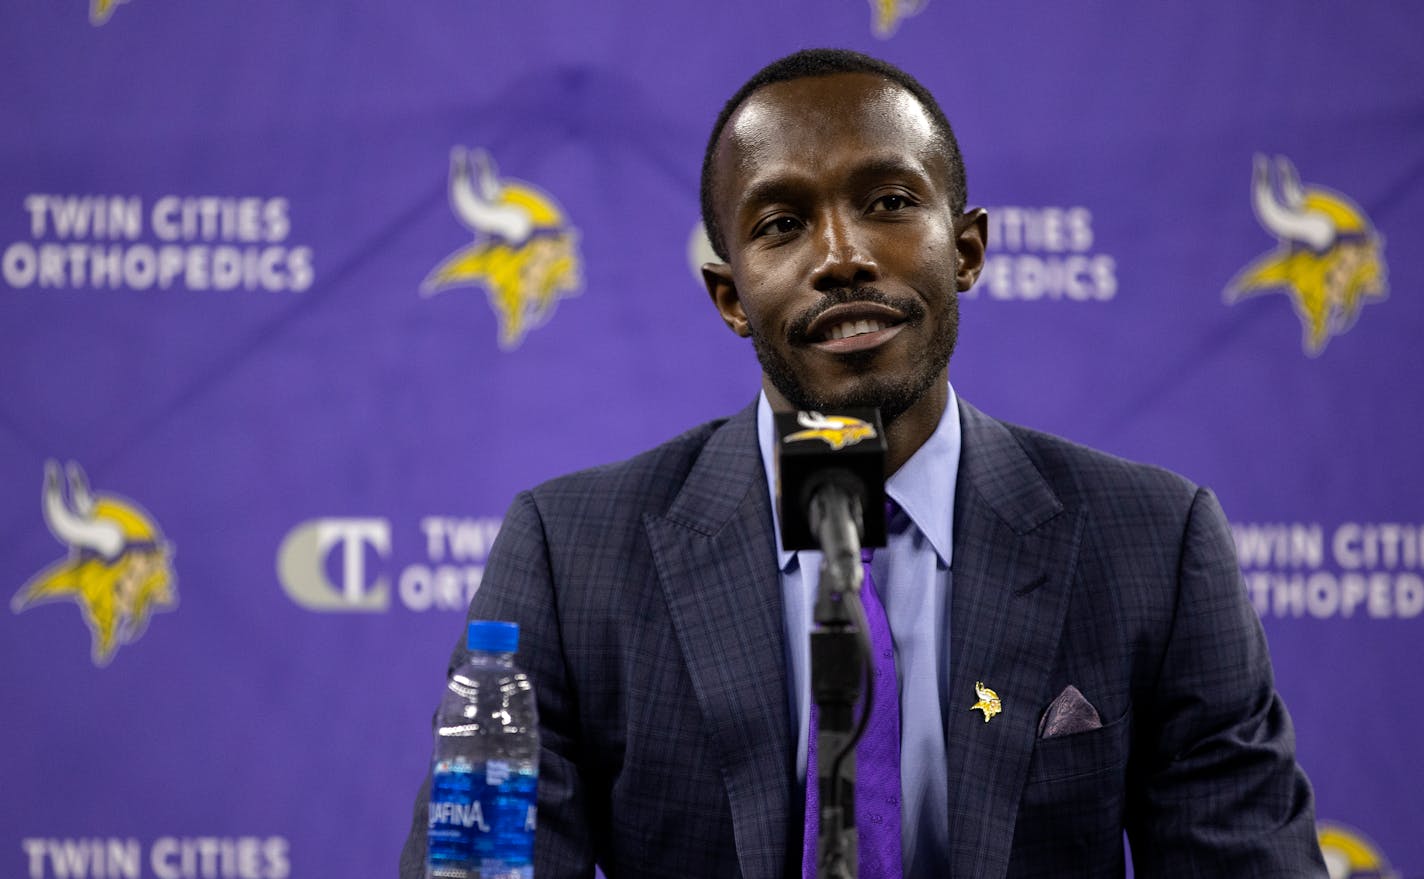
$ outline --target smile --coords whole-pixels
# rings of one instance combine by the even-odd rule
[[[832,327],[827,334],[829,339],[836,340],[879,331],[887,328],[887,324],[877,320],[862,319],[858,321],[847,321]]]
[[[869,350],[883,345],[900,333],[904,326],[903,324],[888,326],[870,322],[874,329],[862,329],[839,337],[833,336],[823,341],[814,343],[813,347],[821,351],[834,354],[842,354]],[[862,326],[867,322],[857,322],[857,326]]]
[[[905,317],[896,310],[877,303],[859,302],[834,306],[818,316],[808,329],[807,338],[815,349],[836,354],[868,350],[886,343],[903,329]]]

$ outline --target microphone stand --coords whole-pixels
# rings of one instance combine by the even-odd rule
[[[871,653],[867,623],[859,595],[864,575],[860,559],[862,514],[859,492],[849,491],[837,480],[829,480],[816,489],[810,501],[810,524],[824,554],[810,640],[812,694],[819,710],[816,768],[820,808],[816,876],[820,879],[855,879],[858,865],[858,839],[854,819],[855,745],[863,733],[869,713],[872,679],[869,673]],[[854,707],[863,681],[867,691],[859,724],[854,723]]]

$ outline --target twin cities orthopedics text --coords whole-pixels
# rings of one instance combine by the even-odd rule
[[[1424,524],[1404,522],[1343,522],[1330,526],[1317,522],[1233,523],[1233,531],[1246,588],[1254,606],[1263,617],[1333,619],[1410,619],[1424,614]]]
[[[11,242],[0,253],[0,278],[12,289],[128,290],[188,290],[300,292],[309,288],[314,280],[312,248],[290,242],[292,226],[289,200],[283,197],[230,197],[165,195],[147,202],[139,196],[29,194],[22,201],[30,237]]]

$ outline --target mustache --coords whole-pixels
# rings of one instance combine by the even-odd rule
[[[830,308],[840,305],[865,302],[883,305],[893,309],[904,315],[906,324],[921,321],[926,313],[925,307],[918,299],[911,297],[892,297],[872,285],[833,288],[823,292],[821,299],[806,308],[791,321],[788,327],[788,341],[799,344],[810,343],[809,327]]]

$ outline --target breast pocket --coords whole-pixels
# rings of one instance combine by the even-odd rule
[[[1122,827],[1131,721],[1129,712],[1101,728],[1036,741],[1019,809],[1014,838],[1014,858],[1008,873],[1011,877],[1049,875],[1058,877],[1116,874],[1110,866],[1122,863]],[[1057,865],[1052,873],[1039,872],[1045,862]],[[1046,862],[1040,857],[1046,852],[1053,854]]]
[[[1131,712],[1130,708],[1114,721],[1096,729],[1038,740],[1032,754],[1028,779],[1029,785],[1069,781],[1073,779],[1103,774],[1123,774],[1128,756]]]

